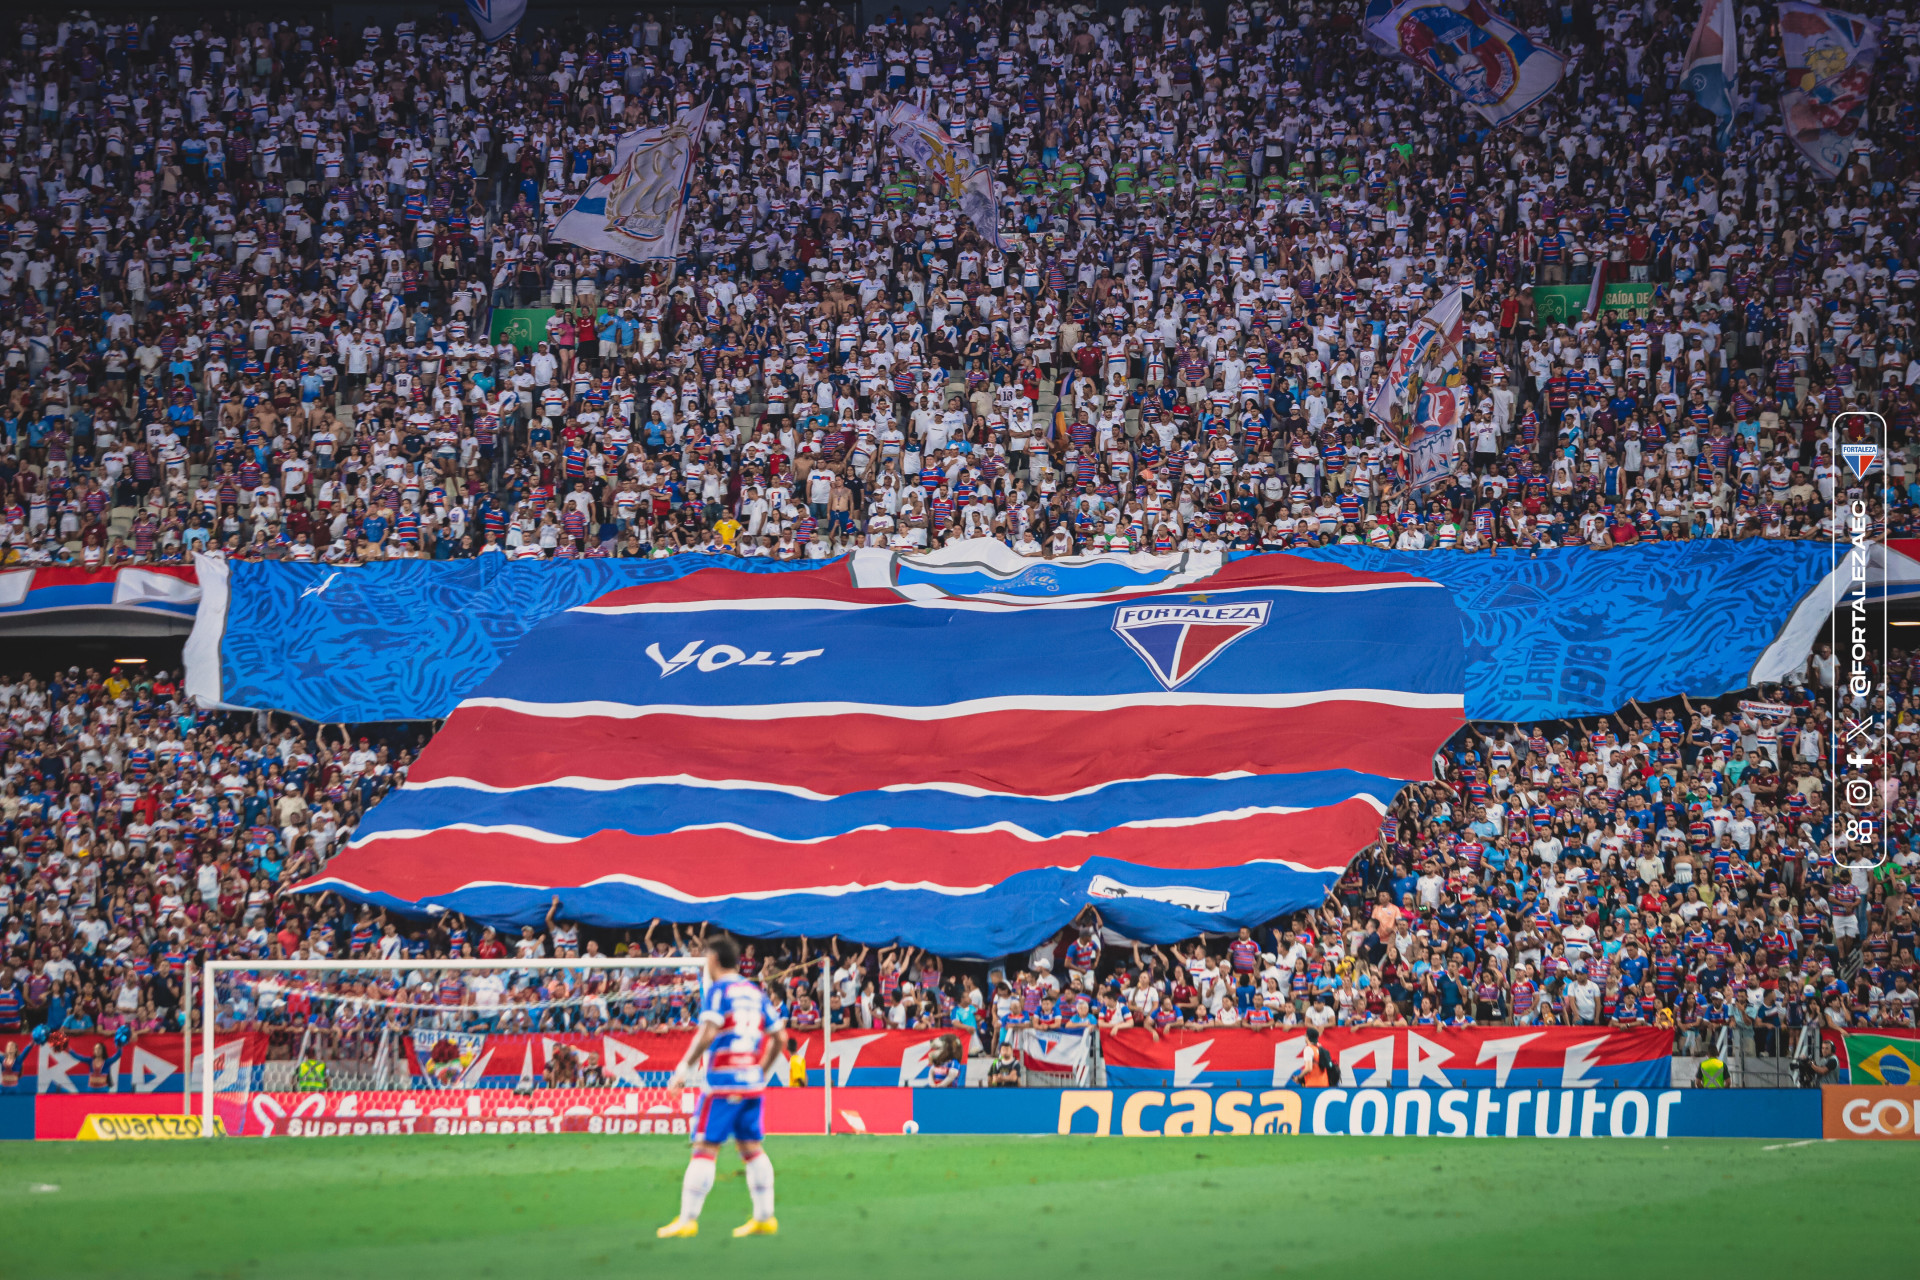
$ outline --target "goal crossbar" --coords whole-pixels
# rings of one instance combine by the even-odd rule
[[[706,961],[700,957],[617,957],[599,956],[490,959],[437,957],[429,959],[388,958],[304,960],[214,959],[202,963],[202,1061],[207,1080],[202,1086],[201,1137],[217,1136],[211,1075],[216,1050],[217,974],[240,972],[266,973],[443,971],[624,970],[695,970],[704,975]],[[833,1080],[831,984],[833,957],[824,955],[795,967],[821,966],[819,988],[824,1076],[825,1133],[831,1133]],[[182,1083],[187,1091],[186,1108],[191,1115],[192,1073],[190,1067]],[[184,1040],[191,1044],[191,1026]]]

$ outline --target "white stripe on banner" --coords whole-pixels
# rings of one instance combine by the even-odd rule
[[[901,607],[925,607],[967,611],[998,612],[1036,608],[1096,608],[1149,592],[1162,592],[1173,597],[1183,590],[1158,584],[1081,596],[1020,597],[1011,595],[990,599],[956,597],[932,583],[891,584],[887,589],[901,593],[897,600],[865,602],[803,597],[713,599],[604,606],[588,604],[573,607],[569,613],[607,615],[826,610],[839,611]],[[1322,595],[1414,590],[1447,590],[1439,583],[1420,581],[1314,587],[1269,584],[1243,587],[1205,588],[1208,596],[1262,592]]]
[[[645,786],[673,786],[776,793],[807,800],[824,801],[843,799],[842,795],[817,792],[803,787],[748,779],[706,779],[684,774],[652,777],[598,778],[570,775],[546,781],[512,786],[499,786],[456,775],[403,783],[400,790],[413,791],[453,788],[493,794],[513,794],[552,787],[604,793]],[[1016,798],[1050,801],[1065,801],[1095,794],[1110,787],[1152,782],[1181,781],[1233,781],[1263,776],[1244,770],[1205,775],[1160,774],[1108,781],[1064,793],[1040,795],[1021,795]],[[949,782],[893,783],[864,789],[868,792],[897,793],[939,792],[967,798],[1013,799],[1008,792]]]
[[[1053,836],[1043,836],[1013,822],[999,822],[938,832],[955,836],[1007,834],[1030,844],[1090,836],[1121,829],[1174,829],[1235,822],[1258,816],[1282,816],[1328,809],[1352,799],[1362,800],[1384,816],[1385,806],[1373,795],[1360,793],[1320,806],[1252,806],[1196,816],[1141,819],[1092,830],[1064,830]],[[432,829],[399,828],[369,833],[350,842],[355,849],[383,839],[413,839],[447,831],[460,831],[475,834],[504,835],[550,845],[574,844],[591,837],[564,836],[520,824],[455,823]],[[726,831],[765,841],[789,845],[825,844],[859,832],[890,832],[900,829],[888,824],[867,824],[809,838],[782,837],[733,822],[689,824],[669,832],[650,833],[641,839],[706,831]]]
[[[834,701],[715,706],[680,704],[626,704],[599,700],[548,704],[508,698],[478,697],[463,700],[459,709],[498,709],[541,718],[564,719],[584,717],[619,719],[667,716],[743,721],[859,715],[870,715],[914,721],[937,721],[998,712],[1099,712],[1146,707],[1196,707],[1287,709],[1350,701],[1404,709],[1464,710],[1464,695],[1373,689],[1338,689],[1296,693],[1256,694],[1146,692],[1117,695],[1017,695],[983,698],[930,706],[907,706]]]

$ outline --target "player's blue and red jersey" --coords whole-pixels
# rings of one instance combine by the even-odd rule
[[[707,1052],[706,1087],[709,1092],[759,1092],[766,1086],[761,1065],[767,1035],[785,1025],[760,986],[734,975],[710,984],[702,998],[700,1021],[718,1027],[718,1033]]]

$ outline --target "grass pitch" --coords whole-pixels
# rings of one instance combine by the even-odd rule
[[[902,1275],[1176,1277],[1372,1274],[1464,1277],[1742,1274],[1762,1276],[1906,1273],[1916,1241],[1913,1194],[1920,1152],[1899,1143],[1777,1143],[1733,1140],[1567,1141],[1392,1138],[772,1138],[782,1234],[735,1242],[728,1232],[748,1215],[738,1155],[726,1151],[696,1241],[656,1241],[652,1230],[675,1213],[687,1146],[677,1138],[539,1136],[0,1144],[0,1277],[52,1277],[484,1278],[779,1275],[784,1280]]]

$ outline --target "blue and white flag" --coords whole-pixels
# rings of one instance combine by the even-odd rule
[[[1371,0],[1363,19],[1370,43],[1394,51],[1425,69],[1496,127],[1509,122],[1555,89],[1565,72],[1565,57],[1553,50],[1536,44],[1483,0]]]
[[[707,107],[704,103],[680,115],[672,124],[635,131],[617,140],[614,171],[590,183],[585,193],[561,217],[552,236],[556,239],[637,262],[676,260],[680,256],[682,223]]]
[[[1009,249],[999,230],[999,205],[991,170],[979,164],[926,112],[912,103],[899,103],[880,116],[880,123],[888,128],[894,145],[928,175],[949,198],[956,200],[983,238],[1002,251]]]
[[[487,43],[494,43],[512,33],[522,20],[528,7],[527,0],[466,0],[468,12],[482,37]]]
[[[1724,149],[1731,130],[1735,108],[1734,94],[1738,65],[1738,32],[1733,9],[1733,0],[1704,0],[1702,14],[1692,36],[1685,58],[1685,87],[1699,105],[1714,115],[1717,121],[1716,144]]]

